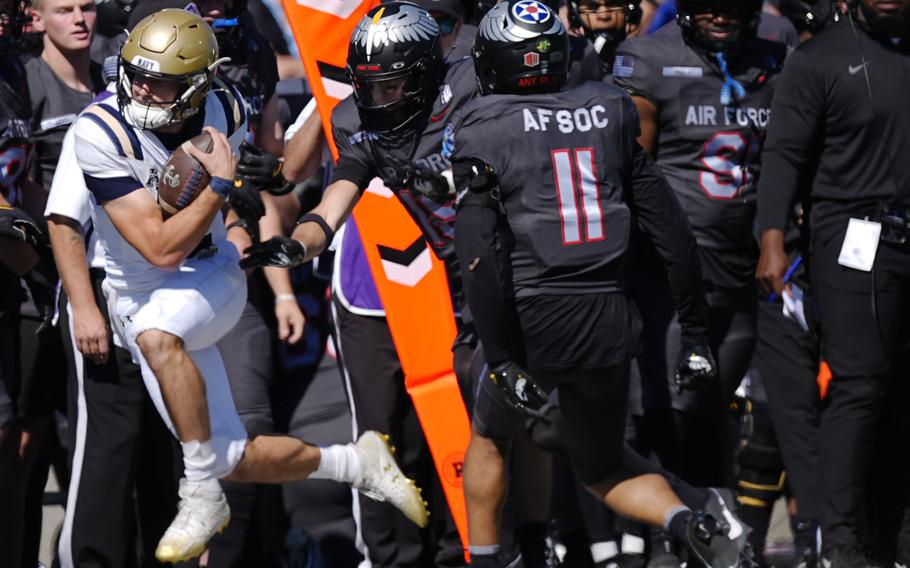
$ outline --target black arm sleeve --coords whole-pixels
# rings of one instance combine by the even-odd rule
[[[691,343],[706,343],[708,316],[702,284],[702,276],[698,258],[695,238],[685,214],[653,160],[636,142],[633,146],[631,188],[628,203],[639,222],[651,238],[666,267],[669,282],[677,309],[684,340]]]
[[[465,293],[475,325],[481,340],[486,361],[492,366],[510,360],[521,361],[520,354],[513,353],[514,342],[520,328],[513,297],[508,255],[500,240],[498,232],[502,217],[487,191],[472,191],[469,186],[472,176],[464,170],[473,166],[468,162],[456,162],[453,167],[457,188],[465,188],[467,192],[460,201],[455,223],[455,245]]]
[[[826,104],[823,87],[817,64],[813,64],[803,51],[797,50],[790,56],[777,84],[772,103],[771,117],[761,158],[761,173],[758,183],[757,206],[758,231],[763,232],[770,229],[785,231],[791,217],[805,165],[812,161],[822,115],[825,111]]]

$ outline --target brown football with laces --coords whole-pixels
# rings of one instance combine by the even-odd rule
[[[166,218],[176,213],[190,204],[210,182],[211,176],[198,160],[193,157],[186,151],[186,147],[190,144],[207,153],[211,152],[213,145],[212,136],[207,132],[202,132],[179,146],[165,163],[161,171],[158,187],[158,202]]]

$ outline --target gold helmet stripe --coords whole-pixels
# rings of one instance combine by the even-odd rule
[[[118,149],[121,154],[131,159],[137,159],[131,138],[126,130],[126,125],[112,115],[108,110],[103,108],[101,104],[94,104],[87,108],[83,114],[94,116],[107,126],[109,133],[113,135],[119,143],[120,147]],[[141,160],[141,148],[139,151]]]

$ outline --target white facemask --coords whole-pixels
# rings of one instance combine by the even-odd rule
[[[147,129],[152,130],[166,126],[173,122],[173,116],[176,105],[172,104],[165,107],[155,106],[144,104],[136,100],[131,97],[129,102],[123,110],[124,117],[129,124],[140,129]],[[126,93],[131,93],[132,88],[130,81],[122,67],[119,72],[121,87]]]

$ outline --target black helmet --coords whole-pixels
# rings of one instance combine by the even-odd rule
[[[556,13],[540,0],[510,0],[495,5],[481,20],[473,51],[475,70],[482,94],[501,93],[532,93],[558,91],[565,83],[568,75],[569,49],[567,33]]]
[[[567,4],[570,24],[576,28],[582,29],[587,39],[593,43],[597,53],[601,55],[604,47],[616,46],[626,38],[628,25],[636,26],[640,25],[642,17],[642,11],[639,0],[609,0],[607,4],[622,7],[625,13],[625,20],[626,26],[616,30],[606,31],[594,31],[586,25],[581,15],[579,6],[585,3],[580,0],[568,0]]]
[[[441,85],[445,71],[438,24],[424,8],[405,2],[390,2],[371,9],[358,24],[351,37],[347,61],[347,73],[354,87],[354,96],[365,130],[381,133],[399,132],[416,124],[418,118],[429,111]]]
[[[736,52],[749,41],[756,37],[763,4],[763,0],[677,0],[677,20],[682,30],[683,36],[687,43],[695,48],[713,55],[720,53],[731,54]],[[730,29],[730,38],[723,40],[714,40],[708,37],[698,26],[695,20],[697,14],[711,13],[721,11],[735,15],[741,22],[740,26]]]

